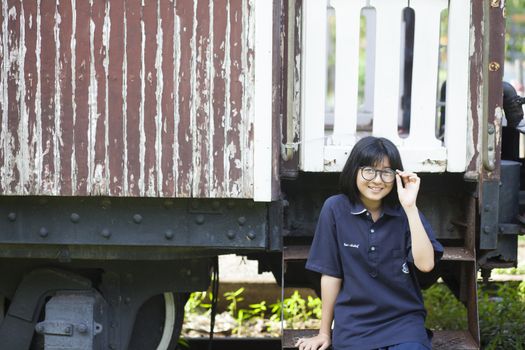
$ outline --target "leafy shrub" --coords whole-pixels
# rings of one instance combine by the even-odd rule
[[[480,319],[481,344],[483,348],[488,350],[503,349],[512,349],[521,350],[525,349],[525,280],[518,285],[511,283],[500,284],[497,290],[494,292],[484,290],[480,292],[478,305],[479,309]]]

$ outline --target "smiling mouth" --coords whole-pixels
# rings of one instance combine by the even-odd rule
[[[367,187],[373,192],[379,192],[384,188],[375,187]]]

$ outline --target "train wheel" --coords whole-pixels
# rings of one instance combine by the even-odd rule
[[[146,301],[138,311],[129,347],[129,350],[174,350],[181,333],[184,317],[184,306],[188,296],[181,293],[164,293],[164,295],[157,295]]]

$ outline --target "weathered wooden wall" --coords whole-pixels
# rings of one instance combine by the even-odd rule
[[[171,197],[253,197],[253,181],[254,0],[3,0],[0,15],[0,194],[19,195],[89,195]]]

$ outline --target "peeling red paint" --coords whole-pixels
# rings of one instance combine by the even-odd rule
[[[248,119],[253,116],[254,50],[253,27],[254,9],[244,0],[202,0],[110,1],[50,0],[30,1],[8,0],[0,12],[0,60],[3,73],[0,103],[2,146],[0,150],[1,194],[20,195],[80,195],[250,198],[253,194],[253,121]]]

